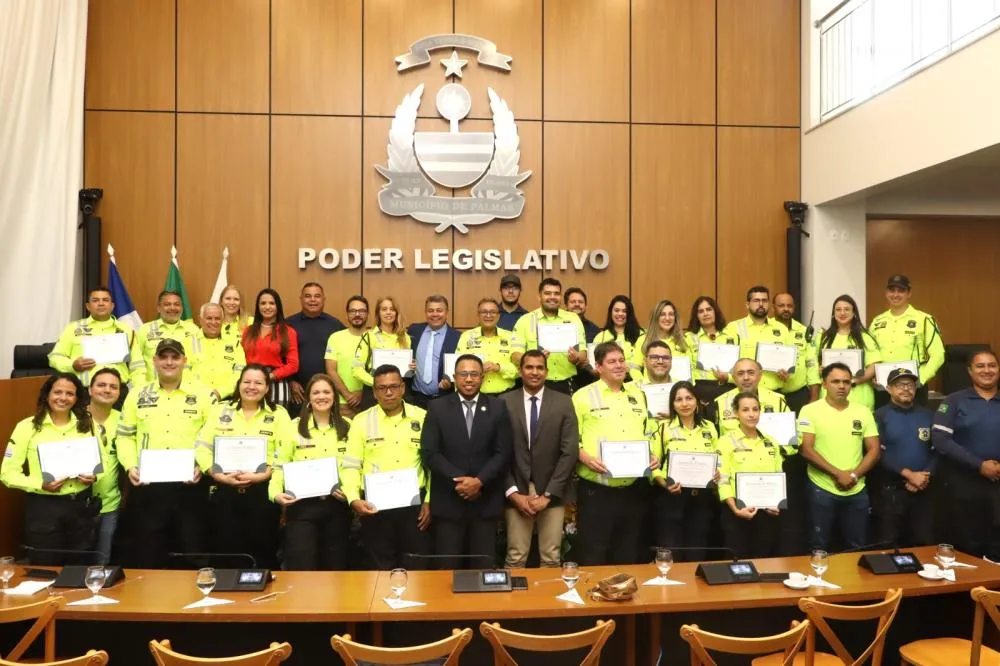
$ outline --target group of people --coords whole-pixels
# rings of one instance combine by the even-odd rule
[[[280,295],[263,288],[248,318],[240,291],[232,286],[199,311],[199,327],[181,318],[181,295],[165,290],[158,298],[158,318],[134,331],[115,318],[108,289],[92,289],[86,305],[89,316],[67,326],[49,357],[54,372],[41,389],[35,413],[14,428],[0,467],[0,481],[27,494],[24,545],[34,563],[61,563],[69,551],[95,551],[131,567],[169,567],[172,553],[248,553],[258,565],[298,570],[347,568],[349,535],[357,527],[369,567],[480,568],[493,564],[499,524],[506,526],[505,565],[525,566],[536,534],[540,564],[554,567],[564,556],[565,509],[575,505],[577,526],[571,557],[583,565],[646,561],[650,546],[674,547],[681,559],[702,560],[720,546],[744,558],[796,553],[816,549],[925,544],[946,536],[968,553],[1000,558],[1000,405],[997,356],[986,350],[968,363],[972,387],[946,397],[935,413],[926,408],[927,385],[944,362],[944,345],[933,317],[910,306],[911,285],[905,275],[892,275],[885,290],[889,308],[865,327],[850,295],[835,299],[828,328],[815,332],[794,319],[793,296],[755,285],[746,292],[746,315],[728,323],[714,298],[702,296],[693,303],[687,328],[673,302],[659,301],[643,328],[627,295],[612,298],[603,327],[587,320],[587,294],[550,277],[540,280],[537,309],[522,308],[520,277],[507,274],[496,297],[477,303],[478,326],[461,332],[448,324],[449,302],[441,295],[426,298],[424,322],[407,326],[396,300],[353,295],[346,301],[346,325],[326,312],[323,286],[310,282],[300,292],[301,311],[285,319]],[[46,443],[90,439],[98,441],[101,463],[93,473],[57,479],[45,470],[39,451]],[[328,495],[299,498],[285,483],[292,463],[335,458],[336,481]],[[193,450],[194,467],[187,481],[149,483],[143,474],[142,455],[149,450]],[[266,442],[266,460],[255,469],[225,470],[215,461],[221,440],[237,436]],[[739,474],[784,475],[784,500],[772,506],[749,506],[741,495]],[[405,506],[378,508],[375,481],[393,471],[413,487],[413,499]],[[684,454],[712,454],[711,480],[685,487],[671,461]],[[86,358],[90,336],[119,336],[121,360]],[[795,413],[795,436],[780,440],[761,427],[762,415]],[[763,345],[792,349],[793,364],[781,368],[758,361]],[[645,460],[625,473],[607,445],[618,443]],[[729,368],[705,362],[709,346],[727,346],[737,360]],[[381,350],[409,350],[408,363],[385,362]],[[935,515],[944,510],[951,533],[937,533]],[[876,372],[881,363],[899,363],[886,377]],[[665,408],[652,405],[657,390],[666,392]],[[562,349],[539,345],[554,339],[569,340]],[[858,350],[851,358],[828,351]]]

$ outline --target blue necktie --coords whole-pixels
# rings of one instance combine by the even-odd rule
[[[430,330],[429,340],[426,346],[424,356],[422,360],[422,374],[421,378],[424,384],[428,385],[432,382],[433,376],[433,359],[436,331]]]
[[[533,445],[537,437],[538,421],[538,400],[537,396],[533,396],[530,398],[531,404],[530,412],[529,435],[529,448]]]

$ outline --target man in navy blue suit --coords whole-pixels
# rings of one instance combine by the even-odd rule
[[[421,436],[421,455],[425,468],[431,472],[430,509],[435,532],[435,552],[441,557],[442,569],[494,567],[497,526],[504,509],[506,482],[512,454],[512,429],[505,400],[479,392],[484,374],[482,361],[474,355],[464,353],[456,363],[456,391],[429,404]]]
[[[449,306],[447,298],[442,295],[435,294],[428,297],[425,302],[425,323],[415,324],[408,327],[416,370],[410,381],[410,403],[425,409],[432,400],[449,393],[452,387],[451,378],[446,377],[444,371],[444,354],[455,352],[460,336],[460,332],[449,326],[447,322]]]

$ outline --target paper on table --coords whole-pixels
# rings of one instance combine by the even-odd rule
[[[210,597],[204,597],[197,601],[182,607],[186,609],[203,608],[234,603],[233,600]]]
[[[577,346],[579,342],[577,325],[570,323],[553,323],[549,324],[537,324],[537,344],[539,349],[554,352],[560,352],[564,353]]]
[[[140,452],[139,473],[141,483],[176,482],[184,482],[193,480],[195,461],[195,450],[191,449],[144,449]]]
[[[83,437],[51,442],[39,443],[37,448],[42,474],[43,482],[50,482],[60,479],[70,478],[82,475],[94,475],[103,472],[103,467],[98,442],[95,437]]]
[[[417,607],[426,605],[425,602],[412,601],[390,597],[387,597],[382,600],[391,608],[396,610],[413,607]]]
[[[101,335],[79,337],[81,347],[81,354],[83,358],[89,358],[98,364],[121,363],[129,353],[127,337],[124,333],[116,333]]]
[[[651,417],[656,417],[660,414],[669,414],[669,397],[673,384],[669,382],[660,384],[642,384],[641,388],[646,397],[648,411]]]
[[[670,377],[674,382],[679,381],[692,381],[692,366],[690,357],[686,356],[673,356],[671,366]]]
[[[4,593],[11,596],[31,596],[49,587],[55,582],[54,580],[38,581],[27,580],[12,588],[8,588]]]
[[[267,465],[267,438],[263,436],[215,436],[214,441],[214,460],[213,471],[218,473],[251,472],[258,473],[266,471]]]
[[[974,565],[970,564],[956,561],[949,564],[946,568],[978,568]]]
[[[391,365],[397,367],[402,376],[409,376],[411,373],[409,366],[413,359],[413,353],[411,349],[374,349],[372,352],[372,371],[383,365]]]
[[[419,482],[416,468],[405,468],[403,469],[365,475],[365,498],[367,502],[373,505],[380,511],[410,506],[416,506],[420,504]]]
[[[658,576],[642,583],[643,586],[662,586],[683,585],[683,582],[670,579],[663,576]]]
[[[837,585],[825,580],[809,575],[811,576],[807,576],[807,581],[810,586],[827,588],[830,589],[841,589],[841,586]]]
[[[585,604],[578,591],[574,588],[565,593],[557,596],[556,599],[564,601],[581,605]]]
[[[99,595],[95,596],[71,602],[66,605],[71,606],[103,605],[113,604],[118,604],[119,600]]]
[[[331,494],[339,482],[339,477],[336,457],[331,456],[317,459],[290,462],[282,465],[285,493],[297,499],[302,499],[327,496]]]
[[[942,578],[951,582],[956,582],[956,572],[952,569],[942,569],[941,574]]]

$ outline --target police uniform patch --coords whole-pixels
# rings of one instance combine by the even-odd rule
[[[261,430],[259,432],[260,435],[269,436],[273,436],[273,431]]]
[[[193,405],[197,404],[197,397],[193,395],[190,395],[185,397],[185,403],[189,405]]]
[[[922,441],[926,442],[930,440],[930,428],[918,428],[918,438]]]
[[[724,410],[723,415],[724,419],[729,419],[733,418],[733,413],[731,409],[728,408]]]
[[[224,348],[225,352],[229,353],[233,353],[234,351],[234,346],[230,345],[226,345]]]
[[[854,420],[852,424],[852,428],[855,430],[861,430],[862,428],[862,424],[861,420]]]
[[[794,335],[795,339],[799,339],[799,340],[803,339],[803,333],[801,332],[796,332]]]
[[[186,414],[191,414],[196,415],[198,414],[198,410],[188,410],[186,409],[182,412]]]
[[[703,431],[701,436],[705,439],[710,440],[712,439],[712,433],[708,431]]]
[[[781,332],[778,330],[772,330],[772,332],[775,337],[779,337],[781,336]]]
[[[342,453],[340,454],[346,453],[346,447],[341,447],[337,449],[338,453]]]
[[[274,416],[272,415],[266,415],[263,419],[263,423],[267,424],[275,422],[274,421]]]
[[[949,408],[949,407],[948,403],[942,402],[938,408],[938,412],[943,414],[948,412]]]
[[[906,323],[907,328],[913,329],[916,328],[916,321],[911,319]]]
[[[414,432],[419,432],[421,428],[421,426],[419,422],[414,420],[415,421],[411,421],[411,430],[416,431]]]
[[[774,413],[774,409],[773,406],[765,406],[763,409],[764,413]]]
[[[636,405],[638,404],[636,399],[632,396],[628,396],[627,401],[632,405]]]
[[[224,414],[220,415],[219,420],[222,423],[231,423],[232,421],[232,416],[228,414]]]

